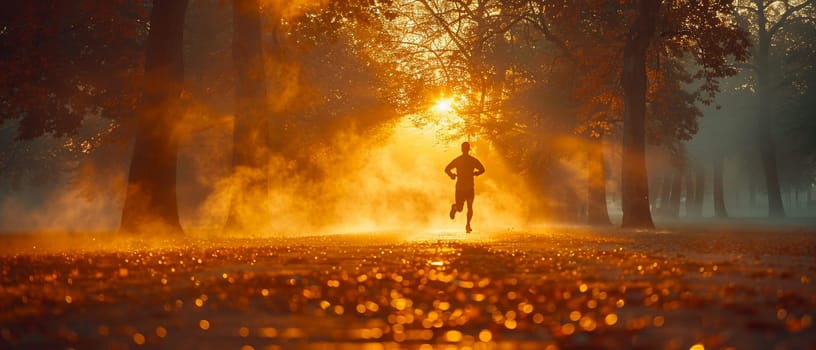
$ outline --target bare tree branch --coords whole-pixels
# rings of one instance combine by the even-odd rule
[[[534,18],[528,16],[524,16],[523,18],[537,28],[544,36],[548,40],[557,46],[562,52],[571,62],[576,63],[577,61],[572,51],[563,40],[553,35],[549,28],[545,24],[541,23]]]
[[[738,62],[734,64],[736,65],[734,66],[745,69],[750,69],[755,71],[759,69],[758,68],[756,65],[748,63],[742,62]]]
[[[816,0],[808,0],[799,4],[799,5],[788,8],[782,15],[780,18],[768,31],[769,35],[773,36],[780,28],[786,24],[788,18],[796,12],[805,7],[812,4],[816,3]]]
[[[458,34],[451,29],[449,23],[432,7],[430,5],[427,0],[418,0],[418,2],[422,4],[439,23],[440,25],[447,33],[457,47],[466,58],[470,59],[471,57],[466,45],[458,35]]]

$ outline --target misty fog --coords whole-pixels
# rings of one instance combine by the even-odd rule
[[[569,27],[570,19],[595,10],[572,11],[569,5],[555,16],[527,4],[518,6],[496,1],[479,2],[479,10],[454,20],[460,2],[396,1],[358,5],[324,1],[262,1],[260,12],[265,114],[261,124],[268,128],[269,141],[253,151],[265,164],[255,167],[235,167],[236,90],[241,83],[234,70],[233,8],[218,0],[190,0],[183,26],[183,112],[174,116],[172,134],[178,141],[175,185],[180,225],[189,233],[218,234],[231,214],[254,231],[241,233],[256,236],[395,230],[458,230],[461,225],[446,218],[453,196],[453,183],[442,170],[459,152],[459,144],[467,140],[488,171],[476,184],[474,225],[487,230],[504,230],[542,224],[592,224],[600,204],[607,223],[620,224],[623,211],[624,106],[619,63],[623,46],[594,31]],[[767,63],[758,62],[756,19],[740,11],[726,22],[734,36],[744,35],[746,44],[722,56],[723,73],[709,73],[693,55],[671,55],[687,42],[657,39],[647,56],[646,153],[648,192],[651,215],[658,224],[773,217],[797,219],[816,217],[816,155],[813,95],[816,74],[813,25],[791,24],[771,39]],[[0,126],[0,232],[67,231],[115,231],[120,227],[140,108],[109,97],[109,93],[132,102],[132,90],[146,87],[141,78],[151,4],[142,9],[116,8],[105,14],[134,27],[129,33],[83,31],[78,37],[60,39],[53,51],[30,51],[30,55],[54,55],[64,44],[66,57],[77,51],[99,62],[125,55],[124,67],[78,67],[76,71],[43,71],[39,91],[8,77],[1,82],[9,89]],[[0,23],[4,65],[13,69],[27,58],[12,46],[27,44],[13,18]],[[57,109],[41,113],[17,96],[40,91]],[[73,47],[67,40],[114,42],[122,52]],[[777,183],[783,209],[768,204],[775,198],[768,183]],[[529,17],[547,21],[552,32],[544,32]],[[259,181],[266,190],[246,192],[247,184]],[[74,85],[67,94],[59,81],[68,79]],[[621,31],[611,21],[603,33]],[[236,203],[234,197],[241,193],[248,207]],[[812,6],[800,10],[805,17],[814,13]],[[771,168],[778,180],[766,181]],[[740,37],[722,46],[741,44]],[[80,9],[63,9],[72,16]]]

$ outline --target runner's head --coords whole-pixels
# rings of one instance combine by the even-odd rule
[[[461,145],[461,150],[463,154],[468,154],[470,149],[470,145],[469,142],[463,142]]]

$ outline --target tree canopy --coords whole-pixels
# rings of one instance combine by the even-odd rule
[[[441,140],[470,140],[491,150],[491,155],[509,164],[536,191],[535,216],[555,220],[576,220],[585,218],[591,190],[592,182],[620,179],[624,214],[636,217],[628,226],[651,226],[646,158],[647,147],[662,148],[677,165],[685,163],[685,143],[696,135],[706,106],[716,106],[723,80],[745,69],[762,70],[762,38],[767,37],[775,71],[746,81],[743,88],[767,89],[768,75],[781,85],[776,100],[785,112],[784,123],[809,128],[808,96],[812,95],[812,23],[806,22],[814,2],[606,0],[556,1],[434,0],[254,2],[237,0],[231,5],[213,0],[191,0],[184,17],[174,17],[171,28],[182,28],[171,64],[180,66],[167,101],[154,104],[157,128],[172,130],[163,137],[144,130],[146,108],[165,77],[151,70],[151,57],[166,60],[165,53],[151,53],[150,35],[163,28],[153,22],[163,2],[122,1],[84,1],[71,5],[39,1],[2,4],[0,82],[5,97],[0,105],[0,122],[20,140],[44,137],[76,137],[91,114],[111,121],[88,138],[72,139],[72,145],[98,145],[104,137],[125,140],[150,134],[152,146],[170,140],[165,151],[153,152],[144,167],[160,154],[177,152],[177,140],[213,127],[231,133],[234,165],[307,176],[314,185],[326,177],[315,165],[338,136],[376,130],[406,116],[419,126],[435,128]],[[781,147],[811,158],[813,148],[803,135],[798,141]],[[793,178],[803,167],[785,170],[785,178]],[[272,159],[287,164],[284,168],[267,168]],[[170,192],[174,179],[157,191]],[[172,156],[166,159],[168,172],[176,162]],[[609,171],[590,171],[607,163]]]

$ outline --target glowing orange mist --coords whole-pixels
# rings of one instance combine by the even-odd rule
[[[457,111],[465,104],[465,97],[461,96],[457,97],[441,96],[430,106],[428,113],[428,124],[423,126],[433,131],[434,134],[444,139],[455,139],[462,130],[464,121]]]

